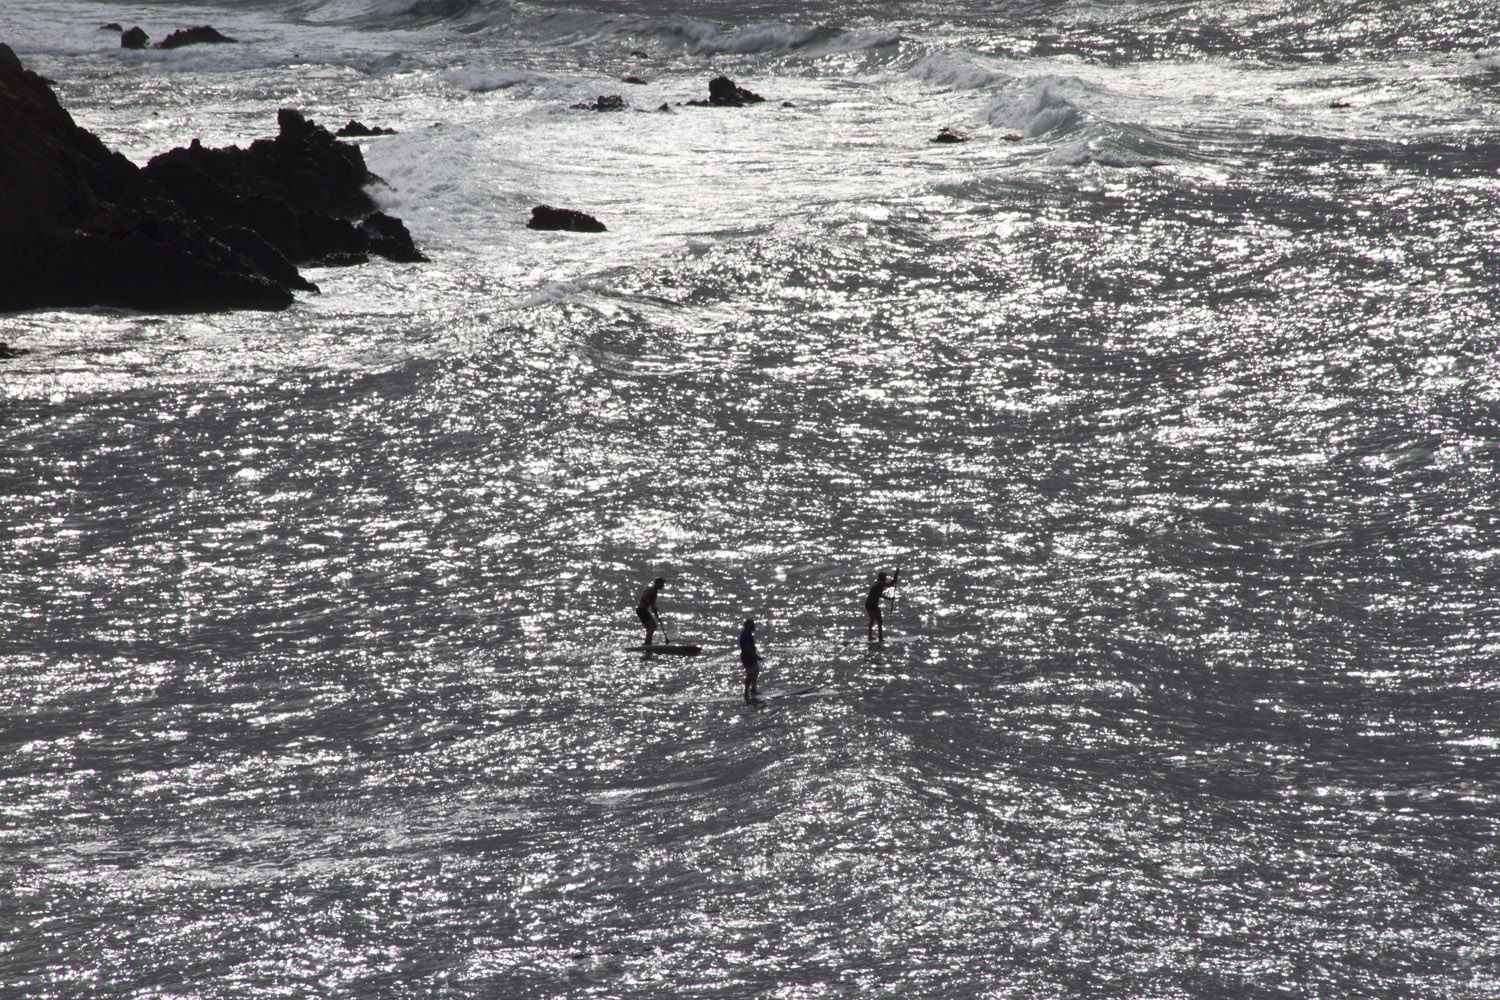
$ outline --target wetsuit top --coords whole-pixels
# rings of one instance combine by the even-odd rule
[[[653,586],[648,585],[641,595],[638,606],[638,612],[643,613],[650,612],[654,614],[656,611],[656,601],[659,591]]]
[[[867,608],[878,608],[885,590],[896,583],[896,578],[892,577],[883,582],[877,581],[872,587],[865,603]]]
[[[742,661],[747,662],[759,661],[758,653],[753,632],[743,627],[739,633],[738,640]]]

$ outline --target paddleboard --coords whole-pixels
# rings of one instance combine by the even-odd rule
[[[698,655],[701,651],[701,646],[689,644],[651,644],[624,648],[624,651],[657,654],[692,656]]]
[[[821,683],[798,688],[782,690],[759,694],[757,698],[761,701],[782,699],[806,695],[821,690],[823,686]]]
[[[922,640],[926,636],[914,635],[904,635],[902,636],[888,636],[884,640],[872,639],[866,641],[869,649],[877,649],[883,646],[911,644]],[[841,648],[847,648],[857,645],[861,640],[851,639],[841,644]]]

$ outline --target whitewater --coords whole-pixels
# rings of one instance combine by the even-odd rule
[[[30,0],[0,4],[0,39],[49,81],[76,121],[136,163],[188,142],[248,145],[292,106],[329,128],[353,118],[397,133],[359,140],[381,209],[401,217],[430,262],[303,269],[320,288],[284,312],[167,316],[101,308],[0,314],[0,340],[30,352],[0,365],[0,997],[81,997],[1495,997],[1500,989],[1500,358],[1500,11],[1483,2],[721,3],[282,0],[211,4]],[[665,627],[705,656],[641,658],[635,599],[659,575]],[[739,621],[755,617],[767,691],[815,690],[746,707],[733,648]],[[239,44],[126,52],[107,21],[151,34],[210,23]],[[905,642],[867,644],[862,600],[877,571],[901,568],[886,626]],[[524,224],[538,203],[590,212],[607,233],[533,232]],[[689,107],[720,73],[768,99],[746,108]],[[606,114],[571,107],[618,93],[630,109]]]

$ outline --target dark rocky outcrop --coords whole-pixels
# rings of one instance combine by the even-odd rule
[[[145,49],[149,42],[149,36],[141,27],[135,26],[121,33],[121,47],[125,49]]]
[[[123,30],[123,26],[117,22],[110,22],[100,26],[99,30],[105,31],[120,32]]]
[[[348,123],[337,130],[336,135],[343,138],[391,135],[397,134],[395,129],[377,126],[368,126],[361,122],[351,119]]]
[[[623,111],[627,109],[627,105],[623,97],[619,95],[600,95],[594,103],[577,103],[570,107],[575,110],[586,110],[604,112]]]
[[[428,259],[417,250],[408,230],[399,219],[377,211],[366,217],[360,224],[360,228],[368,238],[370,252],[398,262],[423,262]]]
[[[558,230],[582,232],[602,232],[607,231],[605,226],[595,218],[580,211],[558,208],[546,205],[540,205],[533,208],[531,218],[527,224],[527,228],[541,230]]]
[[[741,107],[751,104],[764,102],[765,98],[735,84],[730,78],[721,75],[709,80],[709,97],[707,101],[694,100],[686,102],[692,106],[735,107]]]
[[[224,35],[209,25],[200,25],[172,32],[156,48],[168,49],[197,44],[236,44],[238,40]]]
[[[627,75],[623,77],[621,82],[633,85],[646,85],[647,81],[635,75]]]
[[[8,344],[0,341],[0,360],[11,360],[25,355],[31,353],[29,349],[19,348],[13,348]]]
[[[279,111],[277,137],[257,140],[245,149],[233,146],[210,150],[197,141],[152,158],[142,172],[195,214],[225,225],[249,230],[291,262],[329,265],[361,263],[372,253],[403,261],[423,261],[400,222],[383,215],[372,229],[353,222],[375,213],[375,205],[363,188],[378,179],[368,171],[359,147],[339,140],[292,108]]]
[[[948,144],[968,142],[970,137],[947,127],[943,127],[936,136],[931,139],[930,142]]]
[[[0,176],[6,180],[7,197],[0,199],[0,311],[47,307],[109,305],[164,312],[283,308],[292,302],[292,290],[314,290],[290,262],[355,263],[374,253],[400,261],[424,260],[400,221],[377,212],[363,186],[374,180],[357,146],[341,142],[293,110],[282,110],[276,138],[258,140],[247,148],[206,149],[199,143],[161,155],[141,170],[75,124],[40,77],[25,70],[9,48],[0,44]]]
[[[6,177],[7,196],[0,200],[0,311],[61,306],[112,305],[159,311],[284,308],[293,301],[290,288],[233,245],[241,237],[194,218],[124,157],[107,149],[95,135],[76,125],[40,77],[24,69],[12,50],[0,43],[0,177]]]

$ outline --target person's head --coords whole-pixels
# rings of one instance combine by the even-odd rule
[[[659,590],[663,588],[666,582],[664,578],[659,577],[654,580],[652,585],[655,589]]]
[[[746,619],[744,622],[744,628],[747,630],[754,631],[755,623],[753,619]]]
[[[887,578],[887,574],[883,571],[878,572],[878,581],[885,581]]]

